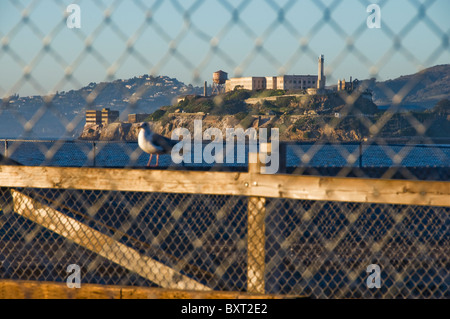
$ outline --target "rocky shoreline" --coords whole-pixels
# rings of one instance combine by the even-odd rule
[[[78,138],[78,140],[93,141],[136,141],[138,128],[136,124],[118,122],[105,125],[100,124],[92,125],[86,124],[81,134]]]
[[[164,136],[171,137],[173,131],[177,128],[187,128],[192,135],[194,131],[194,120],[198,119],[202,119],[202,129],[203,131],[209,128],[217,128],[222,131],[223,136],[226,137],[226,129],[232,128],[236,129],[240,128],[247,129],[240,125],[240,121],[231,116],[204,116],[200,117],[192,116],[173,117],[168,123],[155,122],[149,121],[153,131]],[[106,125],[86,125],[78,139],[91,141],[95,140],[102,141],[137,141],[138,131],[138,123],[117,122]],[[266,128],[279,127],[279,125],[294,125],[295,121],[287,118],[283,119],[276,117],[255,117],[251,127],[257,130],[260,128]],[[353,130],[348,131],[340,130],[329,130],[326,132],[318,132],[317,135],[327,134],[330,140],[341,141],[359,141],[364,138]],[[304,131],[291,129],[280,131],[280,140],[291,141],[313,141],[318,138],[305,138]]]
[[[106,125],[86,125],[78,139],[85,141],[111,141],[136,142],[138,134],[138,123],[118,122]],[[305,138],[302,131],[297,131],[296,133],[292,130],[280,131],[280,140],[285,141],[315,142],[322,139],[326,141],[335,142],[356,142],[376,140],[380,139],[362,136],[353,130],[348,131],[340,130],[328,130],[328,132],[318,132],[322,134],[326,134],[326,138],[310,138]],[[173,130],[179,127],[183,127],[188,129],[193,135],[194,129],[194,120],[202,118],[194,117],[185,117],[181,118],[175,118],[167,123],[155,122],[149,121],[152,128],[156,133],[166,136],[170,138]],[[400,136],[396,137],[383,137],[381,143],[402,144],[407,144],[413,142],[415,144],[450,144],[450,138],[446,137],[431,137],[433,138],[414,136]],[[203,131],[212,127],[220,129],[225,138],[227,128],[243,128],[239,125],[239,121],[233,116],[223,116],[219,118],[212,118],[204,117],[202,121],[202,127]],[[263,120],[256,119],[251,127],[256,129],[266,127],[275,127],[279,124],[280,119],[275,118]],[[285,119],[285,124],[290,121]]]

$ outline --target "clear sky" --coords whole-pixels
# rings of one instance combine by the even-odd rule
[[[448,41],[450,34],[450,1],[446,0],[257,0],[250,1],[242,0],[127,0],[121,1],[93,0],[0,0],[0,96],[18,93],[22,96],[77,89],[91,82],[134,77],[144,74],[165,75],[179,79],[187,84],[202,85],[205,80],[211,82],[213,72],[221,69],[233,76],[267,76],[283,74],[317,74],[317,56],[325,54],[327,85],[334,84],[338,79],[351,77],[362,79],[373,77],[383,80],[413,73],[425,67],[450,63],[450,48]],[[81,7],[81,29],[69,29],[66,24],[65,9],[72,2]],[[370,14],[365,11],[370,3],[380,4],[381,12],[381,29],[368,29],[366,22]],[[64,74],[73,74],[68,79]]]

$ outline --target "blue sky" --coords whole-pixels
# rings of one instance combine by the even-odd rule
[[[286,1],[264,0],[169,0],[159,1],[151,0],[97,1],[35,0],[9,1],[1,0],[0,8],[0,96],[18,93],[22,96],[77,89],[91,82],[133,77],[144,74],[165,75],[179,79],[187,84],[202,85],[203,81],[211,82],[212,72],[221,69],[233,76],[264,76],[283,74],[317,74],[317,55],[325,54],[327,84],[334,84],[340,78],[368,78],[374,76],[383,80],[417,72],[422,68],[450,62],[450,46],[444,46],[450,35],[450,1],[446,0],[297,0]],[[71,2],[81,6],[81,29],[70,29],[66,27],[65,9]],[[381,29],[369,29],[366,24],[367,16],[366,8],[371,2],[381,6]],[[86,50],[86,43],[91,43],[91,50]],[[72,74],[71,78],[64,77],[66,73]],[[110,13],[110,22],[104,20]],[[24,72],[31,76],[24,79]],[[400,44],[395,50],[394,43]]]

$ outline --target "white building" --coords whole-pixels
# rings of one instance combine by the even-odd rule
[[[290,90],[301,89],[305,90],[309,88],[316,88],[317,86],[318,76],[310,75],[286,75],[277,77],[277,89],[286,90]]]
[[[266,78],[264,77],[243,77],[239,78],[232,78],[226,81],[225,87],[225,91],[227,92],[232,91],[237,88],[241,89],[250,90],[257,90],[266,89]]]
[[[250,77],[232,78],[226,81],[226,92],[230,92],[237,88],[241,89],[250,90],[276,89],[285,90],[305,89],[312,88],[317,88],[318,84],[318,76],[310,75],[283,75],[285,76],[271,77]]]
[[[318,75],[287,75],[272,77],[248,77],[232,78],[226,81],[226,92],[230,92],[237,88],[249,90],[278,89],[283,90],[294,90],[299,89],[305,90],[314,88],[321,89],[325,89],[326,78],[324,75],[324,59],[323,55],[319,57],[318,66]]]

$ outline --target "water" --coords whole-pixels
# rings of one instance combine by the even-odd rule
[[[289,144],[287,148],[286,161],[288,167],[341,167],[345,166],[378,167],[450,167],[450,144],[422,145],[364,145],[356,144]],[[136,167],[145,166],[149,158],[148,154],[142,152],[136,143],[132,142],[124,143],[64,141],[60,142],[48,141],[8,141],[6,146],[2,140],[0,154],[6,154],[12,159],[24,165],[31,166],[51,166],[74,167],[92,166],[99,167]],[[248,146],[246,146],[245,152],[241,153],[235,148],[234,160],[229,163],[224,163],[223,166],[247,166],[248,160]],[[181,166],[181,164],[174,164],[170,155],[160,155],[159,166]],[[214,167],[217,163],[206,163],[203,158],[203,163],[194,163],[194,153],[191,151],[191,162],[187,166],[202,167]],[[156,164],[156,156],[154,156],[152,164]]]

